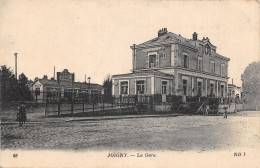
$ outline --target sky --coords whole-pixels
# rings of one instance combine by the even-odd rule
[[[259,3],[256,1],[189,1],[124,1],[60,0],[31,1],[29,0],[0,0],[0,65],[7,65],[14,71],[15,62],[14,53],[18,52],[18,74],[24,73],[30,79],[34,80],[35,76],[41,78],[47,74],[49,78],[53,77],[54,65],[57,73],[67,68],[70,72],[75,72],[75,81],[84,81],[85,75],[91,78],[91,83],[102,83],[107,74],[115,75],[113,74],[129,73],[132,66],[132,52],[130,48],[131,44],[139,44],[156,37],[159,29],[166,28],[171,32],[178,34],[190,39],[194,31],[198,33],[198,38],[208,37],[213,45],[217,46],[217,53],[230,58],[229,67],[229,84],[234,78],[234,84],[241,86],[241,75],[249,63],[260,60],[260,50],[259,39],[260,35],[259,22]]]

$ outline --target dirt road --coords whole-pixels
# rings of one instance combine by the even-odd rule
[[[85,150],[116,150],[121,149],[156,150],[166,150],[183,151],[196,150],[200,151],[221,150],[230,150],[236,148],[241,148],[260,149],[260,112],[240,112],[225,119],[221,116],[188,116],[149,118],[137,118],[110,120],[88,121],[79,121],[48,123],[29,123],[22,127],[18,127],[19,124],[1,125],[1,149],[62,149]]]

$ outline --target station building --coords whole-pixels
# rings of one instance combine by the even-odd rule
[[[199,96],[228,97],[228,64],[230,59],[217,53],[217,47],[211,43],[208,37],[199,40],[197,32],[193,32],[192,39],[188,39],[174,33],[168,32],[166,28],[164,28],[158,31],[158,36],[150,40],[138,45],[134,45],[130,47],[132,50],[132,72],[127,74],[112,75],[112,92],[115,97],[130,95],[137,95],[141,94],[146,95],[151,95],[155,94],[168,95]]]

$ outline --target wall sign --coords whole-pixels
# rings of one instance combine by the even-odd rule
[[[72,82],[70,83],[74,82],[74,77],[75,77],[74,73],[68,73],[70,72],[66,69],[65,68],[63,72],[57,72],[57,78],[58,82]]]

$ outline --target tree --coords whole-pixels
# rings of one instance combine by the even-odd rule
[[[5,65],[2,65],[0,70],[1,88],[1,100],[2,102],[11,101],[16,99],[16,94],[17,80],[14,75],[12,71],[12,70]]]
[[[20,75],[19,76],[19,80],[16,79],[15,76],[10,68],[5,65],[2,65],[0,70],[1,88],[1,100],[2,102],[19,101],[31,100],[31,95],[29,87],[29,83],[28,79],[23,73]]]
[[[112,96],[112,79],[109,73],[104,80],[103,83],[104,95],[104,99],[107,103],[108,102],[111,100]]]
[[[253,105],[255,107],[259,104],[260,96],[260,62],[252,62],[254,63],[250,63],[246,68],[244,72],[241,76],[243,93],[243,97],[242,98],[245,103],[249,105]]]
[[[18,90],[19,99],[20,101],[31,100],[32,96],[31,98],[31,94],[29,86],[29,82],[28,78],[23,74],[25,73],[23,73],[19,75],[18,85],[17,92]]]

